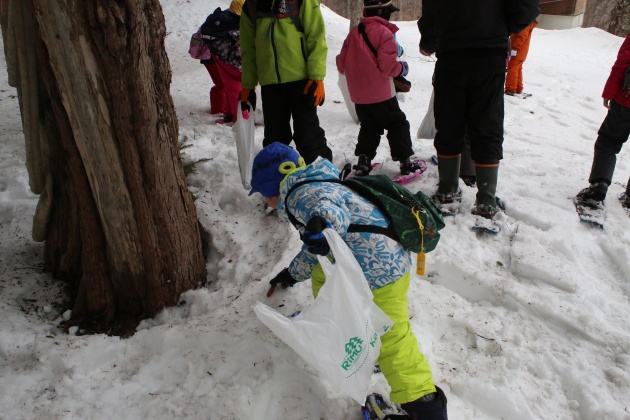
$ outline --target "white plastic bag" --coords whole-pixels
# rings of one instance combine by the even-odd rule
[[[351,100],[349,92],[345,75],[339,73],[338,86],[341,92],[350,115],[355,124],[359,124],[359,119],[356,112],[355,104]]]
[[[243,114],[241,107],[241,101],[238,101],[237,116],[237,120],[233,127],[233,131],[235,134],[235,141],[236,145],[241,179],[243,187],[247,190],[251,189],[252,166],[255,155],[254,147],[255,127],[255,118],[253,112],[246,113],[247,119]]]
[[[434,113],[434,92],[432,91],[428,110],[417,132],[417,139],[434,139],[436,133]]]
[[[261,302],[257,302],[254,309],[259,319],[272,330],[275,334],[315,368],[329,381],[335,384],[361,405],[364,404],[374,366],[380,352],[381,343],[379,337],[392,327],[393,322],[373,301],[373,296],[360,266],[349,248],[337,233],[330,228],[323,231],[330,246],[336,261],[334,265],[325,257],[317,256],[326,276],[326,281],[312,305],[293,318],[287,318]]]

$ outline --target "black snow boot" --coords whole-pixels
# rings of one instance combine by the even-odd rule
[[[436,392],[431,394],[426,395],[414,401],[400,405],[404,411],[405,410],[411,420],[448,420],[447,411],[447,399],[444,393],[440,388],[436,386]]]
[[[583,203],[587,203],[590,201],[601,202],[605,200],[607,192],[608,186],[607,182],[595,182],[588,187],[582,190],[578,193],[576,197],[577,201]]]
[[[367,175],[371,172],[372,168],[372,165],[370,157],[369,159],[366,155],[359,155],[357,165],[354,165],[353,168],[355,170],[355,174],[358,176],[363,176]]]

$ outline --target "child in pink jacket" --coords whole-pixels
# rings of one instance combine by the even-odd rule
[[[389,22],[391,14],[399,10],[390,1],[376,0],[364,0],[364,16],[359,25],[351,30],[344,42],[340,53],[336,58],[337,70],[346,76],[350,96],[355,105],[357,115],[360,121],[360,129],[355,154],[358,158],[358,164],[353,167],[357,175],[366,175],[372,170],[371,161],[376,155],[381,136],[387,129],[387,138],[390,146],[392,159],[400,162],[401,173],[406,175],[421,169],[419,163],[409,159],[414,154],[411,143],[410,125],[399,106],[392,78],[399,76],[406,76],[408,72],[408,64],[403,61],[397,61],[398,47],[394,35],[398,30],[397,26]]]

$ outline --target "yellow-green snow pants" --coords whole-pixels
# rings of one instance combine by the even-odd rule
[[[381,369],[391,388],[390,400],[397,403],[401,404],[413,401],[427,394],[436,392],[429,364],[419,348],[417,340],[411,331],[408,314],[408,303],[407,296],[410,280],[410,271],[408,273],[393,283],[379,289],[373,290],[374,301],[394,322],[392,329],[381,337],[381,349],[378,361]],[[315,299],[325,281],[325,276],[319,264],[312,271],[312,288]]]

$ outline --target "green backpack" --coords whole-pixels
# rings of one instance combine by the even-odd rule
[[[415,194],[403,187],[395,183],[387,175],[372,175],[368,176],[350,178],[343,181],[335,179],[321,180],[311,180],[299,182],[290,188],[285,198],[285,206],[289,219],[294,226],[303,226],[288,210],[287,204],[290,194],[299,187],[305,184],[316,182],[332,182],[346,186],[375,205],[391,222],[387,228],[369,225],[353,224],[349,226],[348,232],[366,232],[383,234],[397,241],[406,249],[415,253],[426,253],[435,249],[440,237],[439,231],[445,226],[443,217],[435,205],[428,196],[419,191]]]

